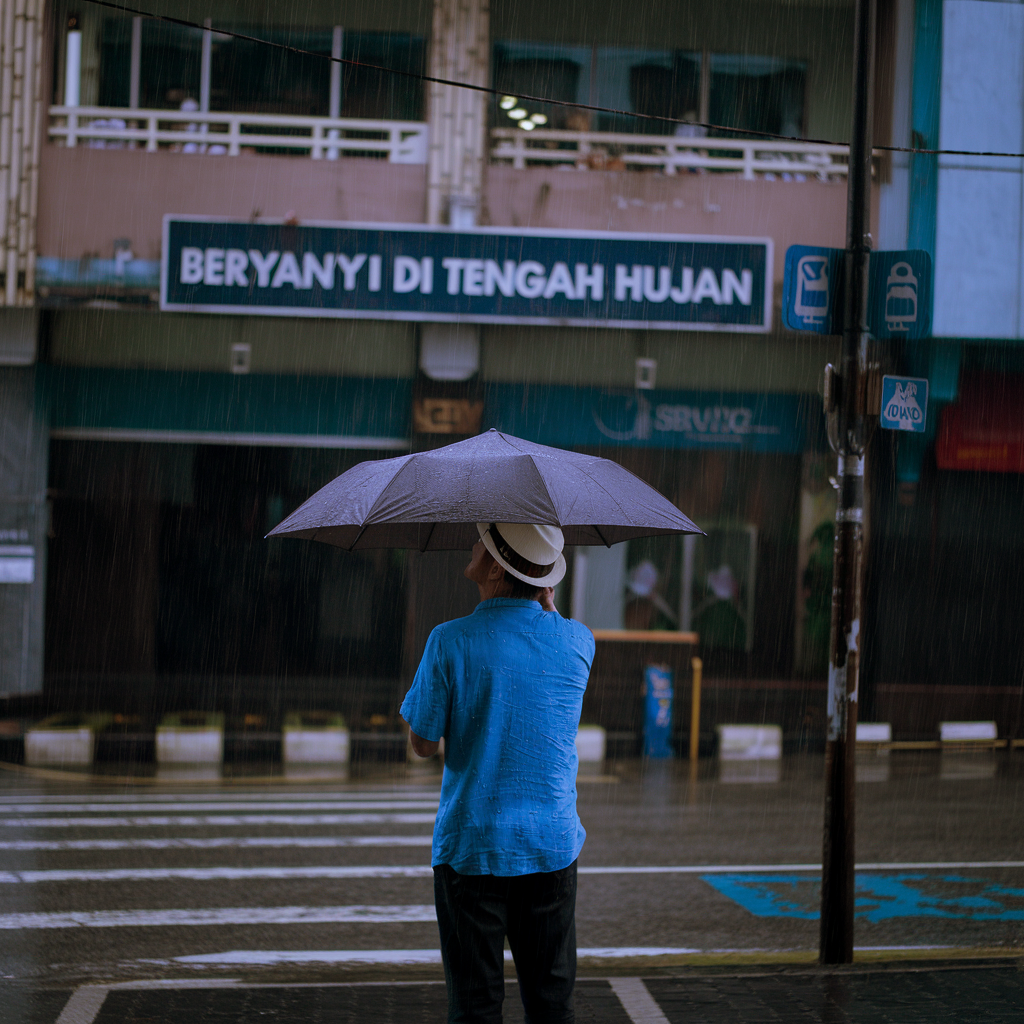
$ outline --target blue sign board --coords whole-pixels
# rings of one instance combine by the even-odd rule
[[[764,333],[770,329],[772,294],[772,239],[531,230],[477,229],[465,232],[414,225],[256,223],[170,216],[164,218],[161,276],[161,310],[455,322],[559,324]]]
[[[782,309],[784,325],[790,329],[825,334],[838,334],[842,314],[840,288],[844,251],[840,249],[794,245],[787,249],[785,264]]]
[[[880,415],[880,425],[887,429],[908,431],[921,433],[925,432],[928,394],[928,379],[890,376],[882,377],[882,389]]]
[[[932,267],[929,253],[922,250],[872,252],[870,262],[869,307],[869,322],[872,336],[879,340],[902,338],[913,340],[930,336],[932,305]]]
[[[922,250],[878,251],[870,253],[868,322],[871,335],[880,340],[903,338],[912,340],[930,336],[931,329],[932,290],[932,268],[929,254]],[[788,329],[823,334],[841,334],[844,289],[843,274],[844,249],[791,245],[786,254],[783,294],[783,320]]]
[[[644,669],[645,714],[643,755],[650,758],[667,758],[673,755],[671,744],[673,709],[673,683],[674,675],[671,669],[666,666],[647,665]]]
[[[777,393],[746,393],[584,388],[497,383],[486,386],[483,429],[494,428],[540,443],[569,448],[580,446],[610,446],[785,453],[803,452],[811,416],[821,419],[821,405],[809,397]]]

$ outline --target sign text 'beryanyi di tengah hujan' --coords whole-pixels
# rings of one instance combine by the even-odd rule
[[[766,332],[770,327],[772,240],[668,235],[643,236],[623,233],[432,229],[421,226],[255,223],[169,216],[165,216],[161,276],[162,310],[494,323],[591,324],[672,329]]]

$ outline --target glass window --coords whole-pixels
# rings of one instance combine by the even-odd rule
[[[281,114],[299,116],[328,116],[333,27],[323,26],[298,31],[280,30],[261,25],[233,24],[221,27],[310,52],[302,55],[212,30],[210,107],[213,111]],[[203,30],[145,20],[142,27],[140,106],[151,109],[180,109],[183,103],[199,103]],[[416,79],[346,64],[342,72],[341,117],[418,121],[424,118],[424,84]],[[347,59],[418,74],[425,72],[426,39],[406,33],[345,32],[342,52]],[[100,104],[126,108],[129,101],[129,73],[131,54],[131,19],[111,18],[104,21],[101,40]]]
[[[655,51],[635,49],[603,47],[597,50],[597,84],[595,105],[660,117],[695,119],[700,106],[700,53],[685,51]],[[667,123],[603,113],[597,115],[595,128],[604,131],[664,135],[673,135],[673,126]]]
[[[541,96],[563,101],[587,103],[590,92],[591,48],[510,42],[500,42],[495,45],[493,59],[494,88],[507,97]],[[585,113],[554,104],[523,100],[514,104],[507,102],[503,106],[500,98],[495,98],[492,120],[496,126],[511,127],[526,120],[547,128],[583,130],[589,128],[589,116]]]
[[[800,137],[804,134],[804,106],[806,83],[806,62],[751,55],[731,55],[713,54],[710,59],[710,122],[730,126],[738,135],[751,130]]]
[[[149,109],[180,109],[182,102],[189,99],[197,102],[199,97],[202,30],[147,20],[143,20],[140,86],[140,106]]]

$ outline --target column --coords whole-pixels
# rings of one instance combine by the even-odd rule
[[[483,172],[487,151],[488,95],[459,88],[430,84],[428,96],[429,148],[428,167],[427,223],[449,225],[468,228],[476,223],[480,203]],[[481,86],[489,85],[490,49],[489,0],[434,0],[432,36],[430,50],[429,74],[434,77]]]
[[[0,698],[42,691],[46,548],[48,527],[47,482],[48,428],[45,401],[36,381],[37,367],[23,364],[35,357],[36,315],[33,310],[11,309],[0,311]]]

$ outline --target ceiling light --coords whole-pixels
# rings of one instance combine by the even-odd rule
[[[547,123],[548,119],[546,115],[540,113],[536,113],[531,115],[530,119],[534,124],[539,126]]]
[[[527,117],[527,112],[524,108],[518,107],[509,111],[508,112],[508,116],[513,119],[518,120]]]
[[[521,128],[528,131],[532,131],[535,127],[535,125],[532,121],[527,119],[524,119],[519,122]]]
[[[516,97],[512,96],[503,96],[499,104],[502,110],[509,110],[516,106],[518,101]]]

